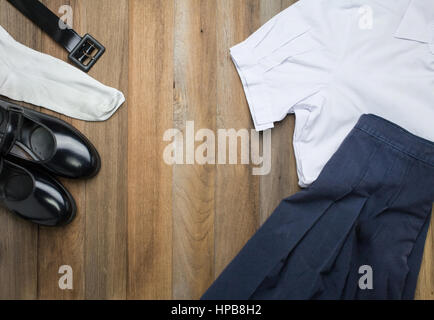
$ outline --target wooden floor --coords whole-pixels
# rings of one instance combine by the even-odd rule
[[[244,39],[271,17],[295,1],[286,0],[44,0],[54,12],[62,5],[69,4],[74,8],[74,28],[81,34],[89,32],[106,46],[108,52],[89,74],[104,83],[123,90],[128,101],[113,118],[104,123],[88,123],[62,117],[84,132],[94,143],[102,154],[103,166],[100,175],[91,181],[65,182],[75,197],[79,210],[78,217],[71,226],[58,229],[40,228],[20,220],[4,210],[0,210],[0,299],[198,299],[216,277],[266,219],[282,198],[298,191],[291,138],[295,121],[291,116],[274,129],[272,135],[272,174],[261,177],[251,175],[251,165],[187,165],[167,166],[163,160],[164,143],[163,134],[167,129],[177,128],[184,132],[187,121],[194,120],[196,128],[207,128],[215,131],[220,128],[251,128],[252,124],[240,81],[228,54],[228,48]],[[0,0],[0,24],[19,41],[35,49],[66,60],[66,53],[30,23],[4,0]],[[431,228],[417,293],[418,299],[434,299],[434,235]],[[74,290],[60,291],[58,268],[63,265],[71,265],[74,272]]]

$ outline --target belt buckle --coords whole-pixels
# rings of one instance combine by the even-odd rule
[[[68,57],[78,68],[85,72],[88,72],[105,52],[105,47],[101,44],[93,37],[89,34],[86,34],[73,50],[71,52]]]

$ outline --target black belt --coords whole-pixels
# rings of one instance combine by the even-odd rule
[[[69,27],[61,28],[59,22],[60,20],[58,16],[51,11],[43,4],[37,0],[8,0],[11,4],[38,26],[58,43],[64,47],[69,53],[68,57],[77,67],[86,72],[88,72],[103,54],[105,50],[104,46],[99,43],[95,38],[88,34],[82,37]]]

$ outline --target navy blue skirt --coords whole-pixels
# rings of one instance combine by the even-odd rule
[[[364,115],[323,170],[317,181],[307,189],[283,201],[264,225],[248,243],[205,294],[202,300],[295,299],[413,299],[422,258],[434,199],[434,143],[415,136],[396,125],[374,115]]]

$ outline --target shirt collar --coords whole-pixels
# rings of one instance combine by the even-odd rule
[[[408,8],[401,22],[395,35],[395,37],[403,39],[413,40],[425,43],[434,43],[434,0],[411,0]]]

